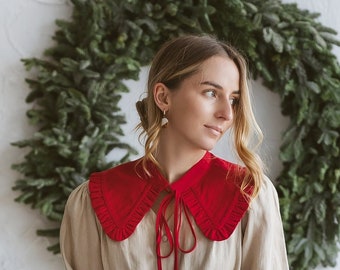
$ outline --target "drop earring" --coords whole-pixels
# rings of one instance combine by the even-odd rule
[[[165,109],[164,111],[163,109],[163,116],[161,120],[161,125],[162,127],[166,127],[166,126],[168,122],[168,120],[165,115],[166,113]]]

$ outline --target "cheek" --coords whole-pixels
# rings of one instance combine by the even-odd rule
[[[180,95],[176,96],[172,101],[172,107],[170,108],[169,117],[173,118],[177,121],[196,121],[200,118],[198,117],[208,113],[210,107],[208,103],[207,105],[199,94],[193,91],[188,91],[187,93]]]
[[[194,107],[192,106],[194,105],[193,98],[190,98],[190,96],[184,95],[176,97],[177,98],[172,101],[173,105],[171,109],[173,114],[177,115],[182,115],[185,113],[187,113],[193,110]]]
[[[168,119],[171,124],[171,126],[175,128],[176,129],[181,129],[182,127],[189,128],[187,127],[189,126],[193,119],[191,117],[192,112],[190,112],[186,106],[182,106],[182,104],[175,104],[178,105],[170,110],[172,111],[169,111]]]
[[[190,100],[192,101],[183,102],[179,116],[190,120],[191,121],[195,121],[200,120],[201,117],[209,113],[209,106],[207,106],[207,104],[200,103],[196,101],[194,101]]]

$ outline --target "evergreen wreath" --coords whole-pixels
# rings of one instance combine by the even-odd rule
[[[290,117],[290,125],[283,137],[280,155],[284,168],[279,178],[278,187],[290,264],[293,269],[310,269],[320,264],[324,266],[334,266],[337,257],[340,228],[340,162],[339,153],[340,113],[340,67],[336,58],[331,51],[333,45],[340,45],[335,37],[336,31],[317,22],[318,14],[298,9],[296,4],[283,4],[278,0],[171,0],[159,1],[131,0],[127,1],[111,0],[72,0],[74,7],[71,21],[57,20],[58,29],[54,36],[55,46],[47,50],[45,59],[32,58],[23,60],[28,70],[35,68],[35,78],[26,80],[31,89],[26,101],[35,104],[27,113],[30,122],[39,129],[32,138],[13,143],[16,147],[27,147],[31,149],[22,163],[13,165],[24,177],[16,182],[14,189],[22,193],[16,200],[39,209],[43,215],[54,221],[61,221],[66,200],[72,190],[86,179],[91,172],[102,170],[127,160],[135,150],[121,140],[123,133],[120,126],[126,122],[118,105],[121,94],[128,91],[122,79],[138,79],[141,66],[148,65],[155,51],[165,40],[183,33],[211,33],[237,47],[247,56],[253,78],[262,77],[264,85],[281,96],[282,114]],[[127,155],[117,160],[107,161],[106,154],[115,149],[123,149]],[[37,234],[47,236],[59,236],[59,227],[53,230],[39,230]],[[56,253],[60,250],[58,244],[48,248]]]

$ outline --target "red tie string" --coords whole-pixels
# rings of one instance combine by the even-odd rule
[[[162,264],[161,260],[164,258],[168,258],[174,250],[174,270],[178,270],[178,251],[184,253],[188,253],[192,252],[195,248],[197,244],[197,239],[194,228],[189,215],[188,210],[178,192],[173,191],[163,199],[157,214],[156,223],[156,246],[157,262],[158,270],[162,270]],[[190,230],[194,239],[194,242],[191,248],[187,249],[182,248],[179,240],[181,228],[182,220],[182,212],[184,212],[185,218],[189,224]],[[174,216],[174,231],[172,235],[170,227],[166,218],[166,211],[168,207],[173,199],[175,199]],[[162,256],[161,248],[162,236],[164,235],[168,238],[170,248],[168,253]]]

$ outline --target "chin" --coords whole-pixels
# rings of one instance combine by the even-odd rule
[[[213,150],[216,145],[216,143],[212,144],[207,144],[203,146],[202,145],[202,150],[209,151]]]
[[[207,139],[205,140],[196,141],[195,145],[194,143],[195,148],[197,148],[201,150],[208,151],[210,151],[214,149],[218,141],[218,140]]]

